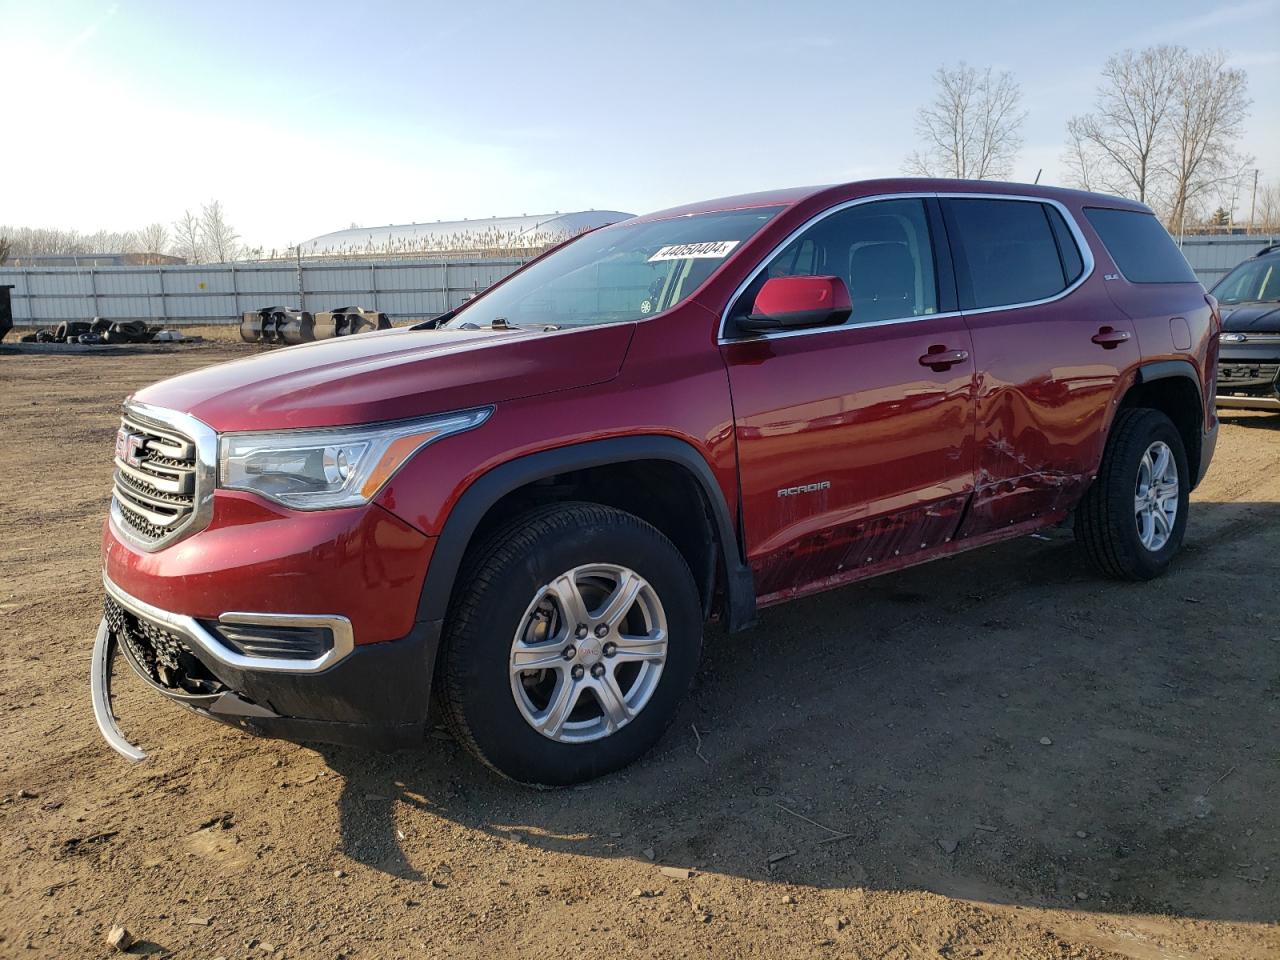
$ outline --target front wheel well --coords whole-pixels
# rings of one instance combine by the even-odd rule
[[[1146,408],[1161,411],[1172,421],[1182,439],[1192,480],[1200,475],[1201,446],[1204,411],[1199,388],[1190,376],[1175,375],[1151,379],[1141,379],[1128,390],[1121,401],[1121,409],[1134,408]]]
[[[661,460],[643,460],[601,465],[572,470],[535,480],[506,493],[488,509],[471,537],[468,552],[488,540],[515,517],[537,507],[565,501],[590,502],[610,506],[638,516],[664,534],[681,553],[694,576],[705,617],[715,609],[722,572],[721,546],[709,503],[699,481],[680,463]]]

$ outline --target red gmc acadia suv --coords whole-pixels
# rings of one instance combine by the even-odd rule
[[[679,207],[590,232],[545,254],[453,313],[421,325],[284,349],[178,376],[140,391],[126,402],[116,444],[114,494],[103,538],[105,613],[94,649],[93,704],[103,735],[127,757],[143,755],[122,736],[111,713],[110,670],[117,650],[155,690],[199,713],[263,734],[307,741],[405,746],[422,742],[431,696],[460,741],[495,770],[522,783],[568,784],[611,771],[638,757],[658,740],[694,675],[708,618],[736,632],[751,625],[762,607],[1073,520],[1077,538],[1102,574],[1143,581],[1165,570],[1183,539],[1190,495],[1214,453],[1218,310],[1148,207],[1107,196],[1015,184],[899,179],[762,193]]]

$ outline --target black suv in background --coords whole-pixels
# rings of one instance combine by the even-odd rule
[[[1220,407],[1259,409],[1280,411],[1280,243],[1265,248],[1227,274],[1211,291],[1221,305],[1222,326],[1216,403]]]

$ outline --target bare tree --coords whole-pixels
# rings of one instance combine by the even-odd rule
[[[1068,123],[1068,144],[1061,159],[1067,170],[1066,181],[1072,185],[1084,190],[1106,189],[1101,182],[1101,170],[1102,162],[1097,149],[1087,135],[1082,125],[1078,123],[1078,118],[1073,117]]]
[[[1239,156],[1234,149],[1234,142],[1239,138],[1250,103],[1247,94],[1247,76],[1244,71],[1227,66],[1225,52],[1218,51],[1186,58],[1179,77],[1169,115],[1170,150],[1164,166],[1171,185],[1171,202],[1168,218],[1169,231],[1181,228],[1189,209],[1202,194],[1219,184],[1239,179],[1253,159]]]
[[[1254,216],[1251,226],[1256,232],[1265,233],[1280,232],[1280,182],[1274,182],[1258,188],[1254,205]]]
[[[8,259],[13,247],[12,242],[7,236],[0,235],[0,265],[3,265]]]
[[[175,254],[183,258],[190,263],[199,263],[204,261],[204,245],[201,228],[201,221],[199,216],[187,210],[180,219],[173,224],[174,234],[173,247]]]
[[[1,231],[8,237],[11,243],[11,256],[15,257],[44,254],[81,254],[88,253],[89,249],[85,239],[77,232],[52,228],[0,227]]]
[[[141,229],[137,234],[140,252],[144,254],[148,263],[155,263],[160,262],[160,258],[167,253],[169,245],[169,232],[163,223],[155,222]]]
[[[89,253],[133,253],[139,251],[139,242],[136,233],[132,231],[118,232],[120,231],[98,230],[83,237],[83,242]]]
[[[1067,126],[1067,143],[1063,158],[1071,185],[1119,194],[1147,203],[1161,213],[1171,231],[1179,231],[1186,220],[1204,212],[1205,192],[1241,173],[1246,161],[1233,153],[1233,142],[1239,136],[1248,105],[1245,72],[1227,67],[1224,53],[1194,54],[1179,46],[1157,46],[1137,52],[1126,50],[1105,62],[1093,112],[1071,118]]]
[[[200,219],[200,233],[209,258],[212,262],[225,263],[236,259],[240,252],[239,236],[226,220],[220,202],[215,200],[208,203],[203,207]]]
[[[1137,52],[1127,50],[1108,59],[1103,69],[1093,113],[1072,117],[1068,123],[1068,146],[1064,159],[1073,185],[1088,189],[1101,189],[1150,203],[1159,174],[1160,154],[1168,133],[1166,123],[1178,78],[1189,53],[1182,47],[1160,46]]]
[[[935,73],[936,94],[932,102],[917,111],[916,129],[924,144],[923,149],[913,153],[906,161],[907,172],[923,176],[942,176],[969,179],[995,179],[1009,176],[1022,141],[1019,132],[1027,114],[1020,109],[1021,93],[1016,81],[1009,72],[994,74],[990,66],[981,71],[961,61],[955,68],[941,67]]]

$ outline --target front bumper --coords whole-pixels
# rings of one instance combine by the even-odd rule
[[[1215,398],[1216,405],[1221,408],[1280,411],[1280,396],[1226,395],[1220,395]]]
[[[1269,339],[1261,343],[1222,344],[1218,368],[1216,406],[1226,408],[1272,410],[1280,410],[1280,344]]]
[[[320,511],[293,511],[241,492],[218,490],[214,498],[211,522],[202,530],[152,553],[135,548],[111,519],[104,525],[102,541],[103,568],[107,577],[123,591],[163,610],[179,611],[191,617],[215,622],[228,611],[292,614],[305,611],[336,612],[349,619],[355,646],[402,638],[412,629],[435,542],[379,505]]]
[[[197,620],[138,600],[104,577],[104,587],[118,619],[122,610],[134,625],[163,636],[193,658],[191,673],[200,673],[199,689],[195,692],[180,685],[164,686],[138,661],[136,636],[132,645],[114,631],[107,616],[100,625],[94,647],[91,686],[95,718],[109,745],[131,760],[144,758],[119,730],[111,703],[110,679],[113,656],[122,648],[133,671],[158,693],[196,713],[260,735],[304,742],[318,742],[391,749],[419,744],[424,736],[434,661],[440,638],[441,621],[418,621],[404,638],[350,648],[341,656],[319,667],[305,661],[285,661],[262,667],[261,658],[241,656],[224,645]]]

